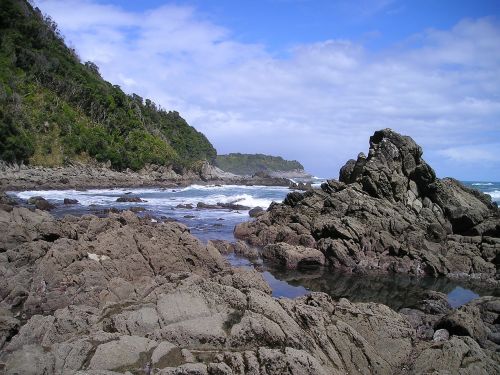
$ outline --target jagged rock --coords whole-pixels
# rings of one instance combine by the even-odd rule
[[[24,208],[15,208],[11,213],[0,211],[0,229],[5,235],[0,238],[0,248],[7,250],[0,259],[0,270],[2,286],[0,296],[8,306],[17,306],[30,313],[50,312],[68,305],[82,303],[95,306],[136,296],[138,288],[142,288],[157,277],[172,272],[214,272],[226,269],[228,265],[218,252],[202,246],[183,225],[176,223],[153,223],[146,219],[140,219],[130,211],[111,215],[107,218],[98,218],[88,214],[78,219],[69,217],[59,221],[41,211],[32,212]],[[121,285],[129,285],[125,290]]]
[[[87,215],[80,218],[69,216],[57,221],[46,212],[15,207],[12,212],[0,211],[0,231],[7,235],[0,237],[1,305],[20,312],[23,322],[11,321],[12,314],[6,315],[4,332],[9,331],[0,355],[7,374],[62,374],[101,375],[141,373],[150,363],[155,374],[241,374],[272,375],[398,373],[404,366],[417,373],[447,368],[454,372],[497,373],[499,367],[494,347],[480,347],[472,337],[453,336],[446,342],[421,341],[406,316],[377,303],[352,303],[344,299],[336,301],[324,293],[313,293],[296,299],[274,298],[262,275],[254,270],[229,268],[214,245],[202,246],[184,226],[174,223],[152,223],[127,211],[104,218]],[[468,305],[484,325],[488,344],[498,322],[499,298],[487,297]],[[448,313],[439,296],[430,295],[420,307],[427,312]],[[296,216],[295,231],[304,232],[309,225],[307,218]]]
[[[368,155],[360,154],[357,160],[351,160],[340,170],[340,181],[330,180],[322,184],[321,189],[289,193],[282,204],[272,204],[265,214],[250,222],[239,224],[234,231],[235,236],[255,246],[264,246],[281,242],[315,248],[325,255],[327,264],[331,267],[351,271],[369,270],[424,275],[470,276],[495,280],[500,246],[500,212],[489,196],[465,187],[454,179],[438,179],[432,169],[422,158],[422,149],[410,138],[388,129],[376,131],[370,139],[370,149]]]

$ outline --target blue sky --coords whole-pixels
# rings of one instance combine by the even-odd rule
[[[206,134],[220,152],[259,152],[279,155],[301,161],[310,172],[323,177],[337,177],[342,163],[368,148],[368,137],[377,129],[389,127],[413,137],[424,149],[424,157],[436,170],[440,177],[449,176],[467,180],[500,180],[500,1],[426,1],[366,0],[356,1],[290,0],[192,1],[40,0],[35,3],[57,22],[68,43],[75,47],[82,59],[95,61],[106,79],[121,86],[127,93],[135,92],[160,104],[164,108],[177,110],[195,127]]]

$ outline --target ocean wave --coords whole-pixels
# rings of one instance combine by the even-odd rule
[[[181,189],[157,189],[153,188],[131,189],[122,188],[110,189],[66,190],[34,190],[19,192],[11,192],[11,194],[25,201],[34,196],[41,196],[53,203],[62,204],[65,198],[77,199],[80,205],[85,206],[95,205],[102,206],[117,206],[142,205],[157,209],[174,207],[180,204],[191,204],[195,207],[199,201],[206,204],[227,203],[235,203],[252,208],[259,206],[266,209],[273,201],[282,201],[289,191],[287,187],[266,187],[231,185],[218,186],[214,185],[192,185]],[[130,193],[145,200],[145,202],[117,203],[116,199],[126,193]]]
[[[48,191],[42,190],[34,190],[32,191],[16,192],[11,194],[23,200],[27,200],[31,197],[36,196],[40,196],[54,203],[62,203],[65,198],[77,199],[79,203],[84,206],[97,205],[109,205],[116,202],[118,196],[125,193],[115,193],[115,195],[104,195],[102,193],[86,191],[68,190],[52,190]],[[109,194],[111,193],[108,189],[106,192]]]
[[[482,183],[484,182],[476,182],[478,183],[473,183],[470,185],[475,186],[493,186],[494,184],[490,182]]]
[[[253,208],[259,206],[267,209],[273,200],[266,198],[255,197],[249,194],[237,194],[231,195],[215,194],[204,197],[183,197],[175,198],[177,197],[146,198],[149,205],[164,206],[175,206],[179,204],[190,204],[196,207],[197,203],[200,202],[206,204],[229,203],[233,203]]]
[[[491,196],[494,200],[500,200],[500,190],[494,190],[492,191],[484,193],[487,194]]]

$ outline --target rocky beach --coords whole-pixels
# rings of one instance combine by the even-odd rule
[[[499,160],[500,9],[489,0],[460,4],[447,0],[437,2],[367,1],[110,1],[0,0],[0,375],[500,375],[500,164]],[[352,158],[369,137],[369,151]]]
[[[187,186],[191,184],[229,184],[275,186],[291,186],[291,181],[287,178],[282,176],[265,174],[258,174],[251,176],[241,176],[226,172],[206,162],[202,164],[197,168],[175,170],[171,167],[148,165],[137,171],[130,170],[116,171],[108,164],[95,162],[87,164],[75,163],[65,166],[52,168],[4,163],[0,160],[0,191],[15,190],[48,189],[80,189],[122,187],[130,188],[139,187],[172,187]]]
[[[0,370],[7,374],[388,374],[492,374],[500,371],[500,298],[484,295],[454,309],[444,294],[430,290],[417,302],[398,310],[370,301],[356,303],[315,291],[293,299],[272,297],[272,289],[257,268],[232,266],[223,254],[237,254],[283,264],[283,271],[315,267],[352,272],[362,279],[369,271],[388,276],[395,273],[471,279],[489,285],[498,285],[498,209],[486,196],[449,179],[439,180],[421,158],[422,151],[411,139],[385,129],[373,135],[368,156],[362,155],[342,169],[340,181],[329,180],[318,189],[289,193],[283,203],[275,203],[235,229],[235,236],[248,242],[231,243],[223,240],[200,242],[184,224],[127,211],[99,215],[55,215],[39,209],[20,206],[19,201],[3,194],[0,206],[0,289]],[[4,178],[2,186],[15,186],[20,179]]]

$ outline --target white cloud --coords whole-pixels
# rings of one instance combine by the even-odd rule
[[[440,154],[454,161],[462,163],[471,163],[494,162],[498,162],[500,158],[499,152],[500,148],[500,143],[492,143],[494,144],[472,145],[468,145],[460,147],[455,147],[444,149],[439,151],[439,155]]]
[[[165,108],[176,109],[194,126],[206,134],[220,152],[266,152],[300,160],[314,173],[333,176],[347,159],[367,150],[368,138],[376,129],[389,127],[414,137],[434,159],[428,161],[439,170],[441,158],[445,157],[456,164],[446,164],[448,169],[460,170],[460,150],[500,138],[500,25],[491,19],[464,20],[449,30],[427,30],[391,49],[376,54],[366,50],[364,46],[348,40],[328,40],[294,47],[283,57],[277,57],[258,44],[243,44],[234,40],[230,31],[201,17],[195,8],[169,5],[141,13],[126,12],[118,7],[99,4],[91,1],[63,1],[43,0],[36,3],[56,20],[66,38],[74,44],[82,59],[96,62],[106,80],[122,85],[125,90],[151,98]],[[375,1],[377,11],[391,4],[387,1]],[[469,153],[479,160],[491,154]]]

